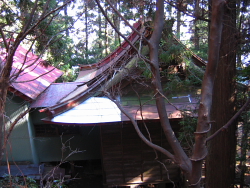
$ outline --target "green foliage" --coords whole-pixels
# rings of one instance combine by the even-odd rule
[[[185,78],[183,79],[180,78],[179,73],[171,73],[171,69],[165,70],[162,74],[169,79],[165,86],[164,90],[169,91],[167,92],[178,91],[185,91],[191,90],[195,87],[200,87],[202,83],[203,73],[204,75],[203,71],[196,67],[190,63],[190,64],[186,66],[185,71]]]
[[[138,67],[143,71],[141,75],[143,75],[141,76],[147,79],[152,78],[152,73],[150,68],[148,64],[143,61],[138,61],[137,64]]]
[[[10,7],[3,3],[0,7],[0,15],[1,13],[0,22],[0,26],[2,27],[7,25],[8,26],[12,26],[14,24],[15,20],[15,18],[16,14],[12,11]]]
[[[191,110],[185,110],[187,111],[183,111],[182,116],[183,114],[183,118],[180,122],[180,127],[181,125],[180,131],[178,135],[178,139],[180,142],[183,148],[189,156],[192,152],[192,150],[194,143],[194,134],[197,124],[197,118],[191,117],[190,114],[191,112],[191,114],[196,113]]]
[[[76,80],[78,74],[78,70],[74,70],[69,64],[64,64],[66,65],[63,65],[59,68],[65,73],[56,81],[59,82],[71,82]]]
[[[24,187],[33,188],[37,188],[39,187],[35,180],[31,178],[27,177],[23,177],[13,176],[7,174],[5,175],[4,175],[3,179],[0,179],[0,187],[6,187],[19,188]]]
[[[191,53],[188,49],[187,51],[184,46],[176,41],[174,38],[172,28],[174,23],[174,19],[170,19],[165,21],[163,33],[162,38],[160,44],[159,59],[163,66],[177,65],[181,63],[185,59],[183,58],[187,58],[191,57]]]
[[[175,65],[177,65],[183,61],[184,57],[184,56],[189,57],[191,56],[191,53],[185,49],[182,45],[178,44],[173,44],[175,43],[171,40],[168,42],[162,40],[161,43],[161,45],[163,49],[163,51],[161,51],[159,58],[162,63],[166,66]]]
[[[206,60],[208,59],[208,37],[209,31],[208,22],[200,20],[195,20],[191,26],[190,28],[190,32],[192,33],[190,40],[188,44],[193,52],[202,58]]]
[[[250,80],[250,66],[246,66],[248,67],[239,68],[238,73],[238,75],[237,80],[241,82],[248,81]]]
[[[191,47],[192,51],[197,55],[203,59],[206,60],[208,59],[208,42],[202,42],[201,44],[200,42],[199,49],[195,49],[193,45]]]
[[[51,64],[55,66],[61,62],[68,62],[71,58],[73,51],[72,52],[73,40],[66,36],[65,35],[64,31],[68,28],[68,24],[67,26],[68,21],[64,22],[67,18],[68,17],[63,17],[59,15],[58,16],[58,17],[54,19],[54,21],[50,23],[50,19],[47,19],[42,22],[39,26],[37,30],[32,34],[37,37],[36,47],[38,52],[42,52],[41,53],[45,50],[47,50],[48,61],[52,63]]]
[[[5,15],[0,18],[0,26],[4,34],[6,39],[11,38],[9,37],[15,38],[18,33],[25,28],[28,29],[37,24],[36,28],[29,31],[27,36],[25,36],[24,43],[29,45],[33,44],[32,49],[38,55],[42,55],[43,59],[47,61],[50,64],[57,67],[57,68],[61,68],[60,65],[63,65],[62,69],[65,70],[74,65],[75,61],[72,61],[74,51],[73,44],[73,40],[68,36],[66,34],[73,22],[73,18],[64,14],[63,14],[61,10],[55,11],[51,14],[44,20],[40,21],[40,18],[61,5],[65,1],[61,0],[39,0],[37,6],[35,6],[35,1],[29,0],[12,0],[0,3],[0,11],[1,15]],[[69,80],[71,80],[73,75],[67,73],[70,71],[66,71],[68,77],[69,75]]]
[[[40,186],[38,182],[32,178],[28,177],[18,176],[14,176],[7,174],[5,174],[1,180],[0,178],[0,187],[3,188],[7,187],[16,188],[21,188],[25,187],[30,188],[40,188],[38,187],[49,188],[66,188],[68,187],[63,180],[49,180],[45,182],[45,185],[42,185]]]

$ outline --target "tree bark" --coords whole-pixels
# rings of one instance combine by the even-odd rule
[[[88,58],[89,60],[88,55],[88,50],[89,46],[88,48],[89,39],[89,35],[88,30],[89,26],[88,21],[88,5],[89,4],[85,3],[85,9],[84,13],[85,17],[84,16],[85,22],[85,38],[86,36],[85,45],[85,51],[84,55],[85,53],[85,58],[87,62],[88,65]]]
[[[17,47],[14,47],[19,45],[19,43],[14,46],[14,44],[11,48],[10,46],[7,47],[9,56],[8,55],[5,63],[1,71],[0,78],[0,132],[0,164],[1,162],[3,157],[4,151],[3,143],[6,141],[4,141],[5,135],[4,136],[5,130],[5,106],[7,95],[8,88],[9,86],[10,76],[12,68],[13,61],[13,57]]]
[[[68,16],[68,7],[66,5],[64,8],[64,15],[67,16]],[[69,29],[67,27],[66,32],[66,36],[69,37]],[[66,0],[64,0],[64,3],[66,3]]]
[[[213,3],[210,32],[209,45],[208,63],[206,69],[203,80],[202,87],[201,101],[199,106],[198,117],[198,122],[195,134],[195,144],[193,150],[193,154],[191,158],[192,162],[192,172],[191,177],[189,183],[190,187],[199,188],[200,186],[202,168],[202,164],[208,152],[206,146],[206,138],[207,134],[210,130],[212,120],[210,110],[211,112],[212,101],[213,97],[214,83],[218,61],[219,61],[219,54],[220,46],[222,31],[222,21],[224,2],[223,0],[214,0]]]
[[[171,127],[166,111],[159,71],[159,66],[158,53],[160,40],[161,38],[164,20],[164,0],[156,0],[156,12],[154,22],[153,32],[151,37],[148,42],[150,54],[150,61],[146,61],[150,65],[152,73],[152,83],[154,87],[156,104],[162,128],[169,144],[173,150],[173,154],[154,144],[145,138],[136,125],[136,121],[126,112],[123,109],[122,112],[130,118],[135,127],[137,132],[141,139],[151,147],[161,152],[167,156],[180,166],[181,169],[184,173],[189,183],[189,187],[196,188],[200,188],[201,175],[203,161],[207,155],[208,152],[206,146],[207,138],[207,134],[210,130],[212,122],[211,111],[214,87],[214,82],[217,72],[216,71],[220,56],[222,29],[222,19],[224,14],[223,12],[225,4],[225,0],[213,0],[213,5],[210,30],[208,62],[202,85],[202,89],[201,102],[199,107],[197,128],[195,134],[195,144],[193,150],[193,154],[190,159],[188,158],[177,139]],[[114,101],[118,107],[122,107],[115,101]],[[101,11],[105,14],[107,12]]]
[[[181,20],[181,11],[179,10],[177,10],[177,38],[180,39],[180,34]],[[181,4],[181,1],[179,1],[177,2]]]
[[[172,129],[166,112],[166,108],[164,98],[162,94],[163,94],[163,90],[161,84],[159,68],[158,53],[159,45],[162,33],[162,31],[164,23],[164,0],[158,0],[156,4],[157,10],[155,17],[154,24],[153,33],[151,37],[149,42],[150,60],[152,64],[150,65],[153,76],[152,81],[155,91],[156,104],[158,112],[160,119],[161,125],[168,142],[173,150],[175,158],[174,157],[174,162],[180,165],[180,167],[186,175],[187,176],[189,176],[191,172],[191,163],[189,159],[184,151],[181,147]]]
[[[119,16],[115,13],[114,9],[112,12],[113,20],[113,22],[117,29],[120,30],[120,20]],[[116,0],[112,0],[111,2],[116,9],[118,9],[119,4],[117,3],[120,3]],[[119,37],[120,37],[118,33],[116,32],[114,33],[115,41],[115,42],[119,42]]]
[[[211,128],[211,134],[223,126],[235,113],[235,89],[236,59],[236,43],[235,39],[236,33],[236,8],[234,0],[230,0],[224,8],[223,25],[222,38],[221,42],[220,55],[220,60],[218,65],[216,77],[214,87],[213,97],[212,112],[211,117],[214,122]],[[211,188],[226,188],[233,187],[234,182],[235,164],[236,142],[236,138],[235,133],[236,129],[236,125],[234,124],[214,138],[208,142],[209,154],[206,160],[206,187]],[[212,9],[214,8],[212,5]]]

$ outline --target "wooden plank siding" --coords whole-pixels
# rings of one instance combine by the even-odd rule
[[[100,126],[101,138],[102,160],[103,164],[104,180],[105,184],[109,187],[122,185],[155,183],[170,182],[169,177],[172,181],[176,182],[180,180],[180,171],[177,165],[171,164],[163,154],[157,152],[157,160],[155,151],[144,143],[139,137],[136,132],[132,124],[128,123],[120,123],[113,124],[102,126]],[[156,122],[147,122],[146,124],[151,138],[154,143],[169,149],[169,146],[164,135],[160,126],[159,122],[155,121]],[[143,124],[139,124],[140,128],[146,137],[149,135],[146,130]],[[174,121],[174,129],[178,130],[179,128],[178,121]],[[163,165],[156,160],[162,161],[166,165],[167,171]]]

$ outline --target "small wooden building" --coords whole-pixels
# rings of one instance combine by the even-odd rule
[[[53,84],[52,82],[62,74],[56,69],[54,77],[48,74],[51,79],[46,85],[42,85],[46,80],[38,80],[38,83],[27,85],[23,84],[23,90],[9,90],[19,96],[28,94],[24,88],[29,88],[33,93],[39,85],[43,86],[41,91],[37,95],[30,99],[25,101],[25,108],[31,108],[30,113],[26,115],[25,123],[14,128],[12,136],[13,152],[13,161],[26,161],[37,164],[52,162],[61,162],[64,156],[63,150],[69,150],[67,154],[73,150],[82,151],[65,159],[72,164],[77,161],[90,160],[97,160],[101,161],[103,184],[106,187],[116,187],[155,184],[161,184],[177,182],[181,181],[181,174],[178,166],[174,164],[165,156],[149,147],[140,139],[128,117],[123,114],[113,101],[104,96],[103,93],[108,92],[114,92],[122,107],[128,112],[133,115],[145,137],[158,145],[170,150],[168,143],[162,131],[155,103],[153,90],[150,85],[141,80],[140,84],[132,82],[131,78],[135,76],[140,79],[140,71],[137,67],[138,60],[134,50],[126,41],[107,57],[94,65],[88,66],[81,66],[81,71],[77,80],[71,83],[63,83]],[[195,93],[176,93],[168,96],[171,104],[166,99],[166,107],[167,113],[174,131],[178,133],[180,128],[178,123],[182,117],[181,110],[186,109],[196,109]],[[127,38],[135,45],[140,38],[135,31]],[[19,155],[26,145],[29,149],[23,155]],[[141,23],[139,22],[134,25],[137,30],[141,30]],[[17,110],[14,112],[9,111],[14,117],[16,112],[22,114]],[[20,145],[19,144],[25,136],[25,143]],[[16,108],[19,102],[15,102]],[[131,91],[135,91],[131,96]],[[24,132],[19,131],[21,128]]]

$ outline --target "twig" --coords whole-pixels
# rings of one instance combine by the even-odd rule
[[[250,98],[248,98],[248,100],[246,102],[236,114],[223,126],[219,129],[212,135],[206,139],[206,142],[210,141],[212,139],[216,136],[221,132],[226,129],[231,125],[232,125],[232,124],[243,111],[247,108],[250,103]]]

